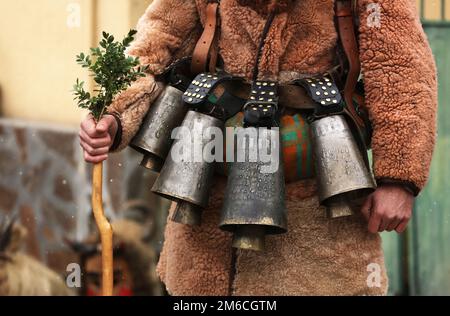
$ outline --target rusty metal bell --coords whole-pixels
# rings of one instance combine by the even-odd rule
[[[200,142],[196,145],[203,149],[210,140],[204,137],[204,130],[211,127],[223,128],[224,123],[220,120],[208,115],[193,111],[189,111],[181,126],[180,132],[185,131],[190,131],[190,137],[182,137],[175,140],[170,153],[167,157],[164,165],[152,189],[152,192],[178,203],[172,218],[173,221],[190,225],[200,225],[202,210],[207,207],[209,199],[209,194],[212,183],[215,167],[214,162],[208,162],[202,159],[198,160],[186,159],[180,161],[174,160],[177,151],[181,148],[183,149],[192,148],[194,142]]]
[[[285,204],[285,187],[284,174],[281,156],[279,131],[265,129],[257,131],[258,139],[265,137],[276,137],[276,144],[270,142],[270,151],[277,151],[278,166],[274,172],[263,172],[263,167],[267,167],[268,163],[263,161],[258,157],[255,162],[250,161],[249,156],[252,149],[249,140],[240,147],[238,139],[238,150],[245,150],[245,160],[231,163],[220,223],[220,228],[234,233],[233,248],[263,251],[265,247],[265,236],[271,234],[279,234],[287,232],[287,212]]]
[[[171,134],[173,129],[179,126],[186,114],[188,108],[183,102],[182,98],[183,92],[169,85],[167,85],[159,97],[150,108],[149,112],[144,119],[139,131],[130,143],[130,147],[143,154],[142,166],[148,169],[156,172],[160,171],[169,152],[172,144]]]
[[[322,118],[315,121],[311,124],[313,145],[320,203],[327,208],[327,214],[329,218],[337,218],[351,215],[358,210],[364,200],[376,187],[374,178],[354,137],[351,132],[344,116],[340,115],[335,115]]]

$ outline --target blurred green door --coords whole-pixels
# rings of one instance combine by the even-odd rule
[[[450,295],[450,158],[450,31],[450,23],[440,22],[442,23],[423,23],[435,56],[438,70],[439,84],[438,138],[432,165],[429,184],[416,203],[409,244],[410,276],[410,290],[412,295]]]
[[[437,63],[439,82],[438,138],[433,159],[429,183],[416,202],[413,219],[407,234],[400,237],[393,233],[384,234],[383,239],[387,266],[390,279],[390,295],[408,294],[413,295],[450,295],[450,22],[431,23],[424,22],[424,27],[431,45]]]

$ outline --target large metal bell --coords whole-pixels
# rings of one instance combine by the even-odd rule
[[[335,115],[322,118],[315,121],[311,124],[316,171],[318,182],[319,197],[321,204],[327,207],[328,218],[336,218],[349,216],[356,212],[366,197],[373,192],[376,186],[373,176],[355,139],[350,130],[345,118],[341,115]]]
[[[171,134],[174,128],[178,127],[181,123],[186,114],[188,108],[183,102],[182,98],[183,92],[169,85],[163,91],[157,100],[152,105],[141,126],[138,132],[131,142],[129,147],[131,147],[144,155],[141,165],[148,169],[156,172],[160,171],[168,154],[172,144]]]
[[[249,128],[245,130],[256,130],[258,139],[276,139],[276,142],[270,141],[270,152],[274,151],[278,160],[278,167],[272,172],[263,171],[270,163],[261,161],[260,157],[255,161],[249,161],[250,154],[258,140],[247,141],[241,146],[238,138],[238,150],[245,150],[245,160],[231,163],[220,224],[220,228],[234,233],[233,247],[243,249],[259,251],[264,250],[265,236],[271,234],[278,234],[287,232],[287,217],[285,203],[285,185],[283,167],[281,156],[279,132],[275,130]]]
[[[208,162],[202,159],[187,159],[178,161],[174,160],[180,148],[190,151],[194,147],[194,142],[198,142],[197,146],[204,148],[211,140],[204,136],[204,131],[208,128],[212,127],[223,128],[224,123],[220,120],[208,115],[193,111],[189,111],[181,126],[180,132],[188,131],[189,137],[180,137],[175,141],[163,167],[152,189],[153,192],[161,196],[177,202],[177,207],[171,220],[181,223],[191,225],[200,225],[201,221],[201,211],[208,206],[210,187],[211,187],[215,168],[214,162]]]

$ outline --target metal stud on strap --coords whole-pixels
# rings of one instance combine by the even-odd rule
[[[325,115],[342,112],[344,108],[344,104],[342,96],[336,84],[333,79],[329,74],[325,74],[324,76],[320,77],[302,79],[295,82],[304,87],[312,99],[312,100],[316,102],[318,106],[316,110],[316,115]]]
[[[275,82],[265,81],[257,81],[252,84],[251,93],[249,99],[244,107],[245,124],[249,126],[262,126],[273,127],[275,116],[278,111],[278,92],[277,94],[278,87]]]
[[[224,73],[215,74],[209,73],[201,73],[193,80],[183,96],[183,101],[190,105],[194,106],[198,106],[202,104],[206,100],[217,85],[225,81],[232,80],[233,78],[232,76]]]

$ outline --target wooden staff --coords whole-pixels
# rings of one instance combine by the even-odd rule
[[[94,165],[92,183],[92,204],[93,212],[100,236],[101,240],[102,264],[102,292],[103,296],[113,296],[113,232],[112,227],[104,213],[102,194],[103,170],[103,162]]]
[[[89,109],[95,121],[99,122],[114,99],[120,92],[126,90],[131,84],[139,78],[145,77],[149,66],[140,66],[139,58],[129,57],[125,52],[133,40],[137,31],[131,29],[127,36],[121,41],[115,41],[114,36],[104,32],[98,47],[91,49],[91,54],[80,53],[76,58],[77,63],[83,67],[88,69],[91,75],[96,78],[94,85],[95,97],[85,90],[84,86],[84,82],[77,79],[73,89],[74,98],[77,102],[78,107],[85,109]],[[100,234],[102,249],[102,288],[103,296],[113,296],[113,233],[111,225],[108,221],[104,214],[102,197],[103,163],[94,164],[92,182],[92,207],[96,223]],[[111,67],[115,68],[110,71],[103,71]],[[109,82],[115,82],[115,85],[110,85]]]

